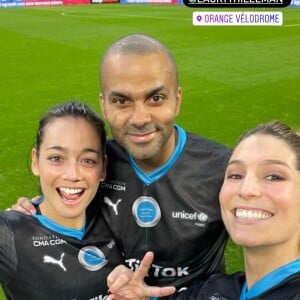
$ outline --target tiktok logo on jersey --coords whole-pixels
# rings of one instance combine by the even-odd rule
[[[78,260],[82,266],[86,269],[90,271],[96,271],[100,269],[107,264],[107,260],[104,254],[100,249],[95,246],[89,246],[82,248],[79,252],[78,256]]]
[[[171,267],[161,266],[156,264],[152,264],[150,269],[148,273],[149,276],[156,277],[182,277],[187,276],[190,274],[189,269],[189,267]],[[128,266],[132,271],[136,271],[141,263],[142,262],[138,259],[131,258],[133,259],[128,259],[127,258],[126,263]]]
[[[108,295],[102,296],[104,295],[98,295],[98,296],[87,299],[90,300],[106,300],[108,297]],[[75,300],[77,299],[73,299],[71,300]]]
[[[151,197],[146,196],[142,196],[138,198],[137,198],[133,204],[132,209],[132,213],[139,227],[153,227],[158,224],[161,218],[161,211],[159,206],[155,199]]]

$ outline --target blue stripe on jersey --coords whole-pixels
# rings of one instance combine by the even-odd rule
[[[178,135],[178,142],[176,146],[175,150],[172,155],[166,163],[162,166],[149,174],[144,172],[136,163],[131,155],[129,153],[129,160],[132,167],[139,178],[147,185],[149,185],[157,180],[169,171],[169,170],[175,163],[181,154],[186,143],[187,137],[185,130],[177,125],[175,125]]]
[[[247,290],[247,286],[246,281],[242,289],[240,297],[240,300],[249,300],[252,298],[256,297],[270,289],[278,284],[290,276],[299,272],[300,272],[300,259],[298,259],[281,267],[276,269],[272,272],[268,274],[261,279],[253,285],[249,291]]]
[[[81,240],[85,232],[85,223],[84,226],[80,229],[76,230],[71,228],[65,227],[56,223],[47,217],[43,215],[39,214],[34,214],[33,217],[35,217],[41,224],[47,228],[60,234],[76,238],[76,239]],[[41,204],[44,200],[44,198],[41,198],[38,202],[38,204]],[[37,204],[37,202],[34,203]]]

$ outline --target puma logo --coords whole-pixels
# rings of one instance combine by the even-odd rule
[[[60,259],[58,260],[50,256],[46,255],[43,258],[43,262],[46,263],[50,263],[55,264],[59,266],[65,271],[67,271],[67,270],[63,264],[63,262],[62,261],[65,254],[66,253],[62,253]]]
[[[108,204],[107,205],[112,207],[115,213],[115,215],[118,215],[118,211],[117,208],[118,204],[123,200],[119,199],[118,199],[116,203],[113,203],[108,197],[104,197],[104,203]]]

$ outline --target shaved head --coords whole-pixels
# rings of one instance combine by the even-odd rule
[[[136,55],[140,56],[153,54],[156,53],[162,53],[166,55],[170,64],[171,69],[171,73],[174,74],[176,87],[178,87],[179,82],[178,77],[178,73],[176,63],[174,58],[170,51],[166,46],[156,39],[144,34],[134,33],[123,37],[112,44],[107,50],[104,54],[100,66],[100,72],[99,77],[100,81],[100,85],[103,91],[104,86],[105,76],[105,66],[107,62],[109,57],[121,55],[127,56],[132,55]]]

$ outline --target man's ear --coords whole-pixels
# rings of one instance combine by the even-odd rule
[[[99,102],[102,113],[105,119],[106,119],[106,115],[104,105],[104,97],[102,93],[100,93],[99,96]]]
[[[180,110],[182,99],[182,91],[181,87],[178,87],[176,95],[176,116],[178,116],[180,112]]]
[[[35,176],[39,176],[40,175],[39,170],[38,157],[36,148],[33,148],[31,154],[32,158],[32,162],[31,165],[32,172]]]

